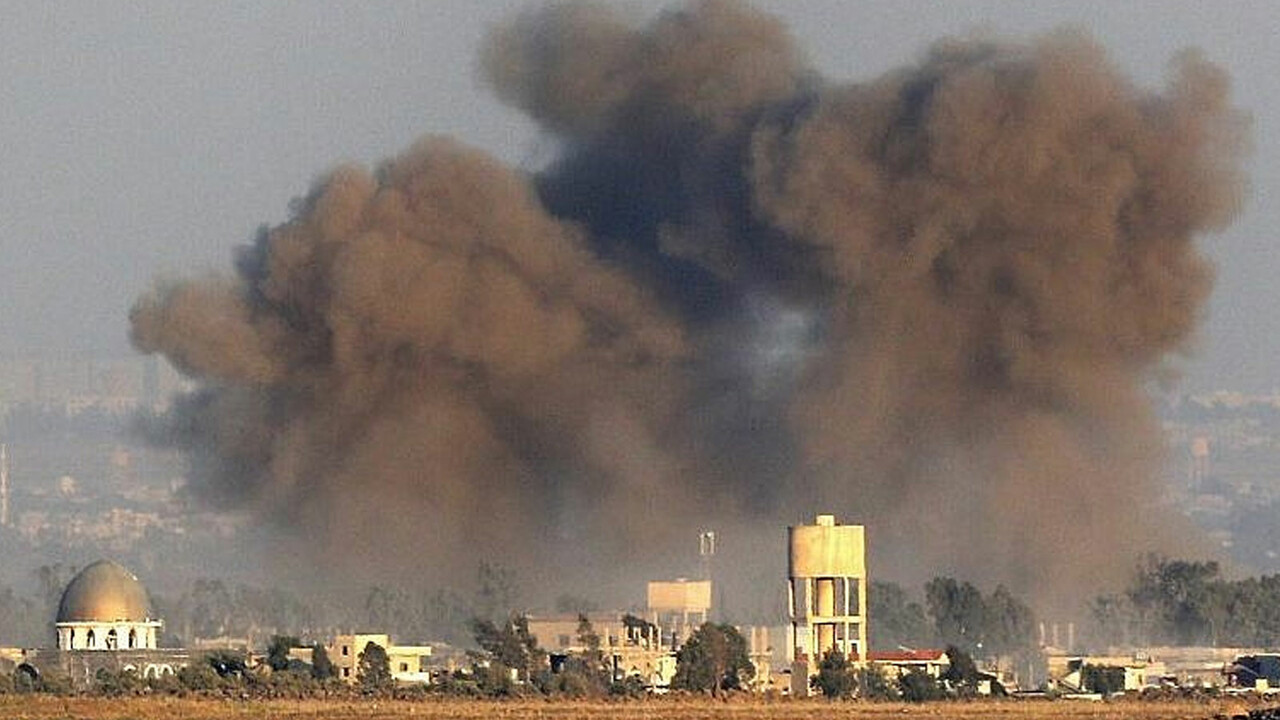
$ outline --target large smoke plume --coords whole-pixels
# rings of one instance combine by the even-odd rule
[[[613,567],[612,577],[671,571],[699,525],[723,528],[744,547],[780,547],[783,526],[824,510],[869,525],[875,573],[955,573],[1046,593],[1087,587],[1168,539],[1150,499],[1162,444],[1143,388],[1191,338],[1213,278],[1193,239],[1229,222],[1241,200],[1245,119],[1230,104],[1225,73],[1192,53],[1176,58],[1161,92],[1135,87],[1087,36],[1062,31],[1026,44],[943,40],[917,64],[868,81],[835,84],[815,74],[778,20],[735,3],[705,2],[666,12],[642,27],[591,4],[558,5],[523,14],[491,33],[480,66],[499,97],[529,114],[557,142],[558,156],[533,178],[447,139],[429,138],[372,172],[347,166],[322,179],[285,224],[265,231],[238,258],[235,276],[166,284],[138,302],[132,317],[134,344],[167,357],[200,382],[200,391],[180,401],[165,422],[165,438],[190,452],[197,489],[225,505],[252,508],[303,538],[321,557],[387,561],[388,537],[415,549],[390,554],[391,563],[432,579],[450,578],[488,555],[567,579]]]

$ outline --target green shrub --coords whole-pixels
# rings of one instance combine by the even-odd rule
[[[819,665],[818,673],[811,679],[811,685],[822,692],[825,697],[832,700],[851,698],[858,688],[856,679],[851,665],[843,654],[838,650],[832,649],[825,654]]]
[[[903,699],[909,702],[923,702],[941,699],[945,697],[944,689],[937,679],[922,670],[914,669],[900,677],[898,685]]]

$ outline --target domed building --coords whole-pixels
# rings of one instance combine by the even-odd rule
[[[61,650],[152,650],[157,648],[157,636],[163,622],[153,618],[146,589],[134,575],[117,563],[101,560],[86,567],[69,584],[62,595],[56,618],[57,648]]]
[[[189,663],[189,651],[179,648],[159,648],[157,643],[162,621],[154,616],[146,588],[130,571],[115,562],[101,560],[86,567],[73,578],[63,592],[55,618],[56,648],[23,649],[16,670],[35,679],[47,673],[55,673],[65,677],[78,689],[90,688],[99,670],[117,671],[130,670],[145,678],[174,673]]]

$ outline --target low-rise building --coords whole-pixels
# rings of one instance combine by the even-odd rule
[[[868,661],[880,669],[887,678],[895,680],[913,671],[919,671],[937,680],[950,668],[951,660],[946,651],[941,649],[921,649],[919,650],[873,651],[868,654]]]
[[[336,677],[346,682],[355,683],[359,678],[359,659],[369,644],[377,645],[386,653],[393,679],[402,683],[425,683],[430,681],[428,664],[432,655],[432,648],[428,645],[396,645],[391,642],[390,635],[385,633],[354,633],[336,636],[332,645],[325,648]]]
[[[1272,653],[1258,653],[1239,656],[1225,670],[1228,683],[1234,687],[1249,688],[1262,692],[1280,690],[1280,654]]]
[[[650,581],[647,586],[647,619],[661,630],[666,644],[675,645],[683,643],[699,626],[708,621],[712,602],[712,584],[710,580],[688,580],[682,577],[671,581]]]
[[[675,654],[677,646],[652,623],[629,613],[598,613],[530,616],[528,620],[529,633],[537,639],[539,646],[551,653],[553,663],[556,658],[588,651],[586,633],[594,634],[599,640],[599,650],[612,669],[615,681],[634,676],[650,687],[660,689],[668,687],[675,673]]]

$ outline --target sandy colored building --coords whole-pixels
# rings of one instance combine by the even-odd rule
[[[809,693],[809,678],[814,674],[823,655],[836,649],[855,662],[863,662],[867,651],[867,574],[865,556],[865,528],[860,525],[839,525],[833,515],[818,515],[814,524],[788,527],[788,636],[789,659],[792,664],[792,695],[803,696]]]
[[[680,578],[670,581],[650,581],[647,586],[647,616],[649,621],[659,628],[668,644],[682,644],[701,625],[708,621],[712,602],[712,584],[710,580],[690,580]]]
[[[599,638],[601,653],[610,666],[615,680],[636,676],[647,685],[659,689],[668,687],[676,669],[675,653],[677,646],[670,643],[657,626],[635,615],[617,612],[598,612],[582,615],[532,616],[528,618],[530,634],[538,640],[539,645],[554,657],[582,653],[589,650],[579,630],[583,617],[589,622],[591,631]]]
[[[922,672],[934,679],[938,679],[950,668],[950,658],[944,649],[920,649],[919,650],[871,651],[868,655],[868,660],[883,673],[887,679],[896,680],[913,671]]]
[[[369,643],[382,647],[387,655],[393,679],[401,683],[430,683],[429,666],[433,647],[426,645],[397,645],[392,643],[389,635],[384,633],[356,633],[337,636],[331,646],[325,647],[337,678],[353,684],[359,679],[359,658]]]

